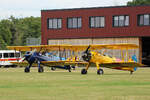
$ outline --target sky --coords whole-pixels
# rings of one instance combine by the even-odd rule
[[[22,18],[32,16],[36,17],[40,17],[41,15],[41,10],[46,9],[62,9],[73,8],[77,8],[94,7],[98,7],[113,6],[117,6],[126,5],[127,2],[133,0],[0,0],[0,19],[6,19],[10,17],[11,15],[17,18]]]

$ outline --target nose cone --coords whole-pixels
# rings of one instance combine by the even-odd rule
[[[91,59],[91,53],[84,53],[82,57],[84,61],[85,61],[89,62]]]
[[[31,56],[31,52],[27,51],[24,56],[24,57],[28,57]]]
[[[30,57],[31,59],[32,53],[28,51],[27,51],[25,55],[24,54],[25,60],[29,61]]]

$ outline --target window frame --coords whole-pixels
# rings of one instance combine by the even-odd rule
[[[47,21],[47,29],[51,29],[49,30],[54,29],[61,29],[62,27],[62,18],[48,18]],[[50,21],[51,19],[52,23],[51,28],[50,25],[49,21]],[[56,27],[54,26],[56,23]],[[55,20],[56,22],[57,23],[54,22]]]
[[[150,14],[146,14],[148,13],[144,14],[138,14],[137,17],[137,25],[140,26],[150,26]],[[144,16],[145,15],[149,15],[149,25],[146,25],[144,19],[145,21]],[[142,18],[142,20],[141,20],[140,19]],[[142,21],[142,25],[141,22],[141,21]]]
[[[92,28],[104,28],[105,26],[105,16],[90,16],[89,19],[89,27]],[[101,25],[102,21],[102,17],[104,19],[104,23],[102,24]],[[99,18],[99,23],[95,23],[97,22],[96,19]],[[93,23],[92,21],[93,19]],[[93,24],[93,25],[92,26],[92,24]],[[98,25],[100,26],[97,26]]]
[[[82,17],[68,17],[67,20],[67,28],[70,29],[78,29],[82,28]],[[80,20],[81,20],[81,21],[80,22]],[[76,23],[75,24],[75,22],[76,22]],[[69,26],[69,24],[70,24],[70,25]]]
[[[112,17],[113,25],[111,26],[116,27],[129,27],[130,25],[130,16],[128,15],[115,15]],[[115,22],[114,18],[117,17],[118,18],[118,22],[115,26]],[[123,16],[123,23],[121,26],[121,22],[122,20],[119,19]],[[126,22],[127,17],[128,17],[128,21]],[[127,23],[129,24],[126,24]]]

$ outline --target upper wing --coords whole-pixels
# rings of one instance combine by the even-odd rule
[[[91,49],[95,50],[96,49],[104,49],[102,48],[107,49],[118,49],[122,50],[131,49],[135,49],[139,48],[139,46],[135,44],[122,43],[120,44],[111,44],[97,45],[91,45]]]
[[[65,50],[78,51],[83,51],[87,49],[89,45],[41,45],[39,46],[7,46],[8,49],[11,49],[19,51],[31,51],[35,49],[38,51],[54,51],[58,50],[57,51],[61,50]],[[90,50],[94,50],[103,49],[103,48],[106,49],[135,49],[139,48],[139,46],[135,44],[126,44],[122,43],[124,44],[96,44],[98,45],[91,44],[90,46]]]
[[[89,46],[87,45],[42,45],[38,46],[7,46],[8,50],[9,49],[20,51],[31,51],[35,49],[38,51],[53,51],[68,50],[76,51],[80,50],[80,51],[84,50]]]

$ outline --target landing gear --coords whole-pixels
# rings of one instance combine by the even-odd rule
[[[75,66],[71,66],[72,69],[75,70]]]
[[[30,68],[28,67],[27,66],[24,70],[25,73],[29,73],[30,72]]]
[[[86,69],[82,69],[81,72],[81,74],[87,74],[87,70]]]
[[[134,74],[133,73],[133,71],[130,71],[130,75]]]
[[[63,66],[67,68],[66,69],[70,72],[71,72],[71,67],[72,66],[68,65]]]
[[[39,73],[45,72],[44,71],[43,67],[39,67],[38,70]]]
[[[51,70],[54,71],[56,70],[56,67],[51,67]]]
[[[103,69],[98,69],[97,72],[98,75],[103,75],[104,73]]]
[[[38,72],[40,73],[44,72],[43,66],[42,68],[40,65],[41,62],[38,60],[37,65],[38,63]]]

